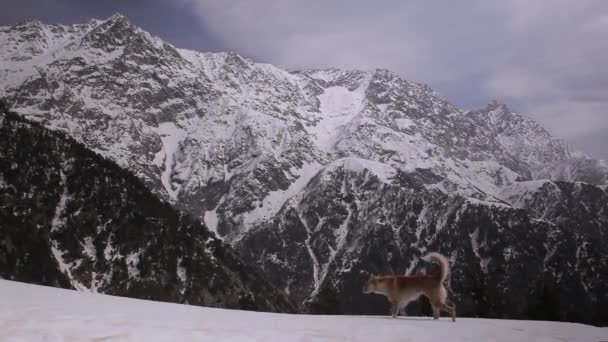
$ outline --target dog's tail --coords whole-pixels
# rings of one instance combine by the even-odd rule
[[[439,280],[440,278],[440,283],[444,282],[448,276],[450,271],[449,260],[443,255],[439,253],[435,252],[431,252],[424,256],[423,259],[432,261],[436,263],[440,266],[440,271],[438,275]]]

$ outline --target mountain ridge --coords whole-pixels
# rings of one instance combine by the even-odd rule
[[[0,101],[0,219],[0,275],[5,279],[15,280],[92,292],[196,305],[271,311],[294,311],[294,305],[240,260],[232,249],[223,243],[201,223],[178,212],[165,202],[155,197],[139,179],[60,132],[51,131],[7,111]]]

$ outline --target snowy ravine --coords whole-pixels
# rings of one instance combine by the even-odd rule
[[[195,307],[186,305],[162,303],[65,290],[8,281],[0,280],[0,340],[5,341],[239,341],[412,341],[420,342],[459,341],[480,342],[501,341],[584,342],[608,340],[608,329],[579,324],[536,321],[496,320],[460,318],[453,324],[447,317],[437,321],[425,317],[393,319],[385,316],[340,316],[275,314]]]

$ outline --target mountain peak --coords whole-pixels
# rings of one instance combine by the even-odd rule
[[[490,103],[485,106],[484,111],[485,111],[489,112],[499,110],[502,112],[512,112],[510,108],[504,103],[500,102],[496,99],[492,99]]]
[[[95,20],[94,23],[99,27],[103,29],[112,27],[116,25],[121,26],[127,27],[132,26],[134,27],[136,25],[132,25],[131,21],[124,15],[120,13],[116,13],[104,20]]]
[[[119,12],[115,13],[112,16],[105,20],[105,22],[118,22],[120,21],[125,22],[129,22],[129,20],[126,16],[121,13],[117,13]]]
[[[40,20],[36,19],[31,19],[33,20],[28,20],[19,22],[14,25],[16,26],[42,26],[43,24]]]

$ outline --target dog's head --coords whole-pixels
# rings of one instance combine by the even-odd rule
[[[376,292],[378,283],[378,280],[375,275],[371,274],[370,275],[368,279],[366,287],[363,290],[363,292],[367,294]]]

